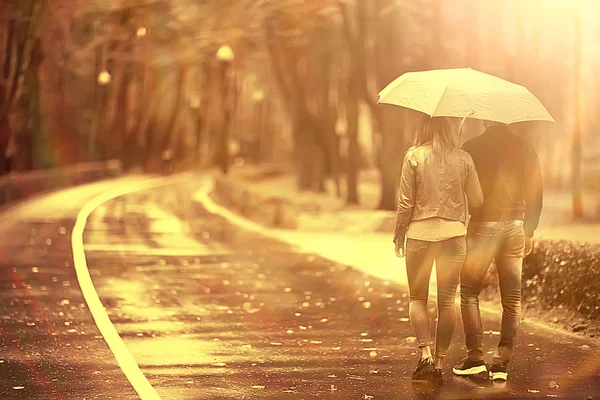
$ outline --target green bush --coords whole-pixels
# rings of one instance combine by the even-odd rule
[[[567,241],[555,241],[543,240],[537,242],[533,252],[525,260],[523,271],[523,298],[525,302],[532,301],[547,309],[551,309],[556,307],[578,312],[588,318],[596,320],[600,319],[600,245],[585,243],[575,243]]]

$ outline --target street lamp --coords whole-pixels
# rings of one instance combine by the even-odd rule
[[[147,35],[147,28],[145,27],[141,27],[137,29],[136,34],[137,37],[143,37]]]
[[[217,59],[223,62],[231,62],[235,60],[235,56],[232,49],[228,46],[226,45],[220,47],[217,52]]]
[[[261,102],[264,98],[264,93],[262,90],[258,89],[259,90],[255,90],[252,95],[252,99],[256,102]]]
[[[252,99],[255,104],[254,110],[253,137],[253,144],[254,162],[258,165],[260,162],[262,157],[263,147],[262,139],[263,131],[263,101],[265,97],[264,91],[261,89],[255,89],[252,94]]]
[[[232,105],[231,92],[232,80],[229,75],[232,62],[236,59],[233,51],[227,44],[219,48],[216,54],[216,57],[219,62],[219,67],[221,75],[222,93],[222,98],[224,110],[224,118],[222,136],[221,134],[219,161],[222,170],[224,174],[227,174],[229,169],[229,157],[230,151],[229,146],[231,111]]]
[[[106,86],[111,83],[112,79],[111,73],[106,70],[103,70],[98,74],[97,79],[97,83],[102,86]]]
[[[192,109],[196,109],[200,108],[201,102],[200,96],[196,93],[194,93],[189,96],[189,107]]]

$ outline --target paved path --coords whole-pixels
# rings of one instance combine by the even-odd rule
[[[193,200],[201,181],[192,181],[132,194],[101,206],[90,216],[84,238],[90,275],[108,315],[150,384],[163,399],[380,399],[543,398],[554,397],[582,399],[589,395],[600,399],[600,362],[597,343],[523,324],[509,382],[503,386],[452,377],[448,368],[462,356],[459,328],[448,361],[444,386],[438,390],[413,386],[409,378],[416,360],[415,342],[408,320],[407,290],[394,280],[374,276],[308,252],[309,240],[296,238],[292,246],[233,225],[214,207]],[[82,188],[48,202],[33,203],[2,218],[0,230],[6,240],[1,244],[0,289],[1,318],[0,399],[139,399],[93,322],[77,282],[70,250],[70,233],[76,213],[93,195],[108,189],[111,184],[105,183],[94,190]],[[486,314],[485,350],[492,352],[499,324],[498,313]]]

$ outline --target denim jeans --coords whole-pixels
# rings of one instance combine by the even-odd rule
[[[460,278],[460,273],[466,254],[466,240],[464,236],[462,236],[437,242],[430,242],[412,239],[407,239],[406,252],[406,261],[409,291],[409,314],[419,347],[432,346],[429,312],[427,305],[430,278],[434,260],[436,264],[437,285],[438,319],[436,330],[435,353],[437,358],[445,357],[452,340],[456,324],[456,293]]]
[[[494,357],[494,364],[506,365],[511,361],[514,343],[521,317],[521,280],[525,243],[525,237],[522,220],[511,220],[513,221],[472,223],[469,227],[467,236],[468,250],[461,276],[460,297],[466,344],[469,358],[475,360],[483,360],[482,341],[483,331],[479,307],[479,296],[484,278],[492,261],[494,261],[497,269],[503,310],[500,339],[497,353]]]

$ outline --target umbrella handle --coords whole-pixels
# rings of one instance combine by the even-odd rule
[[[459,126],[459,146],[461,146],[462,140],[462,136],[463,126],[466,120],[469,116],[473,114],[472,110],[471,112],[463,117]]]

